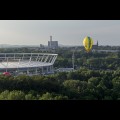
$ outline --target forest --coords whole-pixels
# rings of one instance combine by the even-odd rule
[[[88,53],[85,52],[82,47],[76,49],[73,47],[69,48],[61,48],[55,51],[54,52],[58,54],[58,58],[55,62],[54,67],[55,69],[63,67],[66,68],[72,67],[72,55],[74,51],[75,59],[75,70],[71,72],[57,72],[54,74],[43,76],[44,75],[34,76],[21,75],[19,76],[8,76],[0,75],[0,100],[120,100],[120,61],[119,63],[120,56],[120,52],[101,52],[95,51]],[[15,50],[17,48],[11,49],[5,49],[1,48],[0,52],[11,52]],[[23,48],[20,48],[15,51],[17,52],[21,51],[26,52],[31,51],[27,48],[21,49]],[[109,47],[110,50],[119,50],[119,47]],[[102,48],[104,49],[108,49],[108,45]],[[39,50],[37,51],[32,51],[35,52],[42,52]]]
[[[102,70],[98,71],[82,68],[74,72],[68,72],[70,73],[63,72],[52,75],[44,76],[23,76],[23,75],[15,77],[11,76],[8,76],[0,75],[0,99],[3,100],[69,100],[119,100],[120,98],[120,70],[112,71],[106,71]]]

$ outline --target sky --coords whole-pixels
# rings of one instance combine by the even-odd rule
[[[81,46],[82,44],[83,39],[87,36],[91,37],[93,40],[95,45],[96,44],[98,40],[99,45],[108,45],[119,46],[120,44],[120,20],[0,20],[0,44],[20,45],[41,45],[39,44],[47,45],[51,35],[53,39],[51,40],[56,41],[58,41],[59,44],[66,45],[74,45]]]

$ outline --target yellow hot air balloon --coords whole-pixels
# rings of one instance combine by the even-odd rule
[[[83,43],[84,46],[87,52],[89,52],[92,48],[93,42],[92,38],[87,36],[87,37],[84,38]]]

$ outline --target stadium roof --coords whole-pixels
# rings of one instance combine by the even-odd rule
[[[43,53],[0,53],[0,69],[8,69],[12,68],[10,69],[17,68],[33,68],[38,67],[49,66],[53,65],[57,57],[57,54]]]

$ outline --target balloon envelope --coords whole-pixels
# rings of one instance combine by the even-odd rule
[[[93,42],[92,38],[87,36],[87,37],[84,38],[83,43],[84,46],[87,52],[89,52],[92,48]]]

